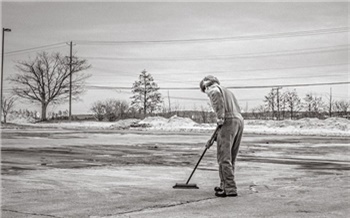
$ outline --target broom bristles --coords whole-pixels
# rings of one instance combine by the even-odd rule
[[[199,187],[195,184],[190,184],[180,183],[176,183],[174,187],[173,185],[173,188],[188,189],[199,189]]]

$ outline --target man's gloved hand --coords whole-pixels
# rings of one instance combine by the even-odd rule
[[[217,124],[218,126],[222,126],[224,123],[224,119],[217,119]]]
[[[208,150],[213,144],[214,143],[210,140],[209,139],[205,146]]]

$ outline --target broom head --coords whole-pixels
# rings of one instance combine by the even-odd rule
[[[195,184],[178,183],[177,184],[176,182],[175,186],[172,187],[175,189],[199,189],[199,187]]]

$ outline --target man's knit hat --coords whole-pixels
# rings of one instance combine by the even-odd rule
[[[209,75],[205,77],[200,83],[200,88],[202,92],[205,92],[205,89],[210,86],[216,83],[216,84],[220,85],[220,84],[219,80],[215,77],[211,75]]]

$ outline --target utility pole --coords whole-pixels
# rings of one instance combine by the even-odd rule
[[[11,29],[7,28],[2,28],[2,51],[1,68],[1,92],[0,97],[1,95],[0,99],[1,97],[0,104],[0,123],[1,123],[3,108],[3,73],[4,57],[4,40],[5,32],[11,32]]]
[[[279,96],[279,89],[282,89],[282,87],[275,87],[277,88],[272,88],[272,90],[277,90],[277,120],[280,120],[280,108],[279,99],[280,101]]]
[[[168,98],[169,110],[170,114],[171,112],[171,104],[170,100],[169,89],[168,91]]]
[[[147,98],[146,83],[146,74],[145,72],[144,79],[144,117],[146,117],[146,112],[147,112],[146,108],[147,104],[146,106],[147,101],[146,96]]]
[[[332,117],[332,87],[330,87],[330,99],[329,112],[329,116]]]
[[[277,90],[277,99],[278,113],[278,120],[280,120],[280,101],[279,94],[279,90],[283,88],[282,87],[278,87]]]
[[[71,122],[72,118],[72,50],[73,44],[71,40],[70,45],[70,65],[69,63],[70,67],[70,79],[69,96],[69,119]]]

